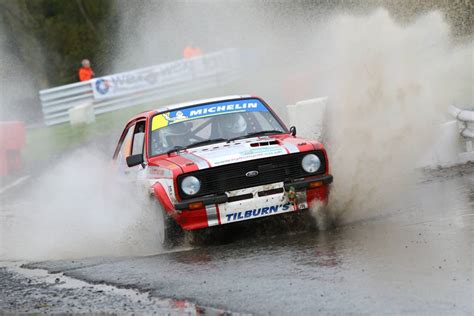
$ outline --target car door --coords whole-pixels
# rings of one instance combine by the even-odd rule
[[[144,149],[145,151],[145,133],[146,121],[144,120],[136,122],[132,136],[131,146],[131,155],[142,155],[144,163],[140,165],[132,167],[128,167],[129,173],[132,175],[133,179],[143,179],[145,175],[146,163],[146,159]]]
[[[117,146],[114,156],[114,160],[119,174],[126,175],[130,180],[134,180],[140,177],[146,165],[145,163],[141,165],[130,167],[127,166],[126,158],[131,155],[135,155],[139,154],[143,155],[145,160],[144,146],[145,136],[145,120],[140,120],[128,125],[122,134],[122,137]]]

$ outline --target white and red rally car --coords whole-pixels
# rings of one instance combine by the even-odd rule
[[[295,127],[288,129],[267,104],[260,98],[252,96],[230,96],[179,104],[141,113],[129,120],[122,134],[114,155],[114,161],[119,170],[134,180],[143,180],[149,188],[154,200],[161,205],[157,210],[162,209],[164,222],[163,243],[168,245],[181,232],[307,209],[313,202],[327,203],[330,182],[334,179],[329,173],[329,166],[326,151],[321,143],[297,137]]]

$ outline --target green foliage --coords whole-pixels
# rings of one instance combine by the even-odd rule
[[[5,28],[8,45],[12,51],[31,72],[38,88],[45,88],[77,81],[77,71],[83,58],[90,59],[96,75],[105,75],[111,62],[115,32],[118,28],[119,15],[115,8],[118,0],[0,0],[0,26]],[[304,11],[317,11],[325,7],[353,12],[369,10],[379,6],[387,7],[394,16],[401,20],[409,20],[424,12],[437,9],[441,9],[452,26],[454,34],[458,36],[472,36],[472,23],[473,1],[459,0],[453,1],[441,0],[312,0],[302,1],[297,5],[291,2],[261,2],[269,11],[282,13],[283,17],[292,15],[302,19]],[[142,2],[131,2],[131,6],[149,6],[157,1]],[[198,4],[205,6],[216,5],[211,2]]]
[[[113,41],[110,30],[114,29],[117,20],[114,13],[112,0],[0,0],[0,15],[7,33],[8,42],[12,44],[11,49],[25,65],[36,73],[43,71],[46,75],[36,83],[41,88],[60,85],[77,81],[77,73],[81,60],[85,58],[90,59],[96,75],[105,74],[107,64],[106,60]]]

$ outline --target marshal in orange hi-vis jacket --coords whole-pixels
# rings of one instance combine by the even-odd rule
[[[94,77],[94,73],[91,67],[90,68],[90,64],[89,60],[85,59],[82,62],[82,66],[79,70],[78,72],[78,76],[80,81],[86,81],[91,79]]]
[[[183,56],[185,59],[194,57],[202,55],[202,50],[198,47],[193,47],[192,45],[188,45],[184,48],[183,52]]]

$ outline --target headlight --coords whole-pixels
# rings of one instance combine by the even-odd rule
[[[181,188],[185,194],[190,195],[194,195],[200,190],[201,184],[200,180],[197,178],[193,176],[189,176],[185,178],[184,178],[182,182],[181,183]]]
[[[321,162],[317,155],[313,154],[309,154],[305,156],[302,161],[302,167],[306,172],[310,173],[314,173],[319,170],[320,166],[321,166]]]

